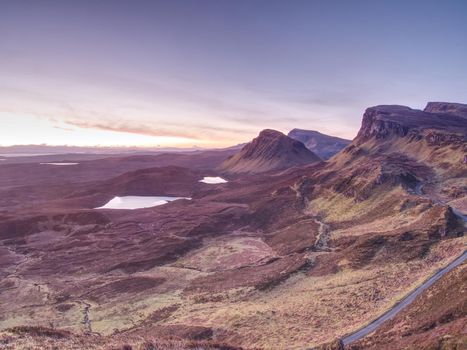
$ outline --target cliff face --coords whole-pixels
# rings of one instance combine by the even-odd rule
[[[231,173],[260,173],[275,170],[281,170],[296,166],[319,162],[320,158],[312,152],[306,148],[304,144],[285,135],[275,130],[265,129],[256,138],[242,148],[239,152],[222,163],[219,170]]]
[[[407,135],[409,127],[400,121],[394,120],[394,116],[410,113],[412,111],[410,108],[402,106],[375,106],[377,107],[368,108],[365,112],[363,116],[361,127],[355,141],[358,143],[362,143],[372,138],[379,139],[383,139],[392,135],[400,136],[402,137]]]
[[[441,103],[437,103],[429,103],[424,111],[412,109],[404,106],[390,105],[384,105],[372,107],[367,109],[364,114],[361,128],[356,138],[357,143],[361,144],[372,138],[377,139],[383,139],[393,136],[403,137],[408,136],[412,138],[419,139],[428,135],[428,129],[433,133],[449,135],[443,139],[456,141],[464,138],[467,132],[467,105]]]
[[[228,172],[265,172],[254,176],[230,176],[227,184],[214,186],[198,182],[205,175],[221,175],[212,168],[233,153],[211,151],[185,155],[135,156],[82,163],[78,170],[42,171],[39,164],[2,165],[0,175],[0,277],[0,300],[10,301],[0,304],[0,329],[25,323],[34,327],[53,319],[54,329],[17,327],[0,333],[0,343],[15,348],[103,348],[142,348],[142,342],[157,339],[157,348],[220,348],[305,348],[324,343],[320,349],[343,349],[338,338],[372,321],[399,296],[408,292],[413,284],[425,278],[463,252],[465,226],[457,213],[466,213],[467,189],[463,145],[455,140],[464,135],[460,115],[419,111],[399,106],[377,106],[366,111],[359,138],[327,162],[306,166],[320,160],[301,143],[276,131],[267,130],[222,164]],[[466,274],[446,276],[447,286],[431,290],[413,307],[356,349],[397,349],[418,346],[421,342],[435,346],[440,333],[453,335],[452,341],[464,343],[465,315],[456,312],[462,309],[460,293],[466,289]],[[86,210],[115,195],[149,195],[191,196],[191,201],[177,201],[158,207],[133,210]],[[20,186],[27,168],[38,180]],[[62,328],[80,333],[75,337],[56,330]],[[185,168],[167,167],[167,163],[184,164]],[[164,347],[164,339],[177,341]],[[102,334],[83,334],[83,323],[86,331]],[[266,172],[280,168],[290,171]]]
[[[467,117],[467,105],[458,103],[438,102],[429,102],[423,111],[430,113],[443,114],[458,115],[457,116]]]
[[[467,144],[466,140],[467,130],[467,118],[462,116],[462,112],[467,106],[458,104],[430,103],[427,107],[428,112],[395,105],[385,105],[368,108],[364,113],[361,126],[357,136],[349,146],[332,158],[319,174],[321,188],[332,183],[330,192],[322,192],[324,196],[341,195],[361,202],[373,197],[379,191],[393,190],[400,188],[410,194],[414,193],[433,199],[437,202],[448,204],[462,213],[467,212],[467,170],[466,165]]]
[[[449,177],[465,177],[465,154],[467,150],[467,119],[464,115],[467,105],[436,102],[428,104],[424,111],[412,109],[408,107],[384,105],[368,108],[363,115],[361,129],[351,145],[346,148],[340,156],[341,163],[353,160],[365,154],[373,154],[403,156],[433,169],[437,174]]]

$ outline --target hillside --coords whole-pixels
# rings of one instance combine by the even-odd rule
[[[467,264],[463,264],[448,274],[418,298],[411,305],[385,324],[372,335],[347,347],[348,350],[382,350],[403,349],[407,348],[420,350],[439,349],[462,349],[467,343],[466,325],[467,321]]]
[[[247,144],[236,154],[227,159],[220,165],[219,169],[228,173],[261,173],[270,171],[287,169],[292,167],[319,162],[320,158],[306,148],[302,143],[291,138],[275,130],[263,130],[257,137]]]
[[[337,169],[344,167],[352,169],[353,175],[348,185],[361,193],[368,187],[361,188],[361,178],[357,177],[359,169],[367,169],[366,177],[373,180],[373,184],[394,181],[398,182],[418,193],[426,195],[435,201],[446,203],[462,212],[467,212],[467,170],[465,160],[467,149],[466,137],[467,133],[467,118],[462,116],[458,111],[461,107],[466,105],[442,103],[428,103],[427,110],[432,110],[434,105],[438,108],[434,113],[412,109],[402,106],[378,106],[367,109],[363,117],[361,128],[357,136],[351,144],[333,160],[332,168]],[[437,113],[438,109],[443,109],[444,113]],[[451,115],[450,110],[457,111]]]
[[[55,343],[62,346],[76,342],[92,347],[126,344],[139,348],[143,342],[159,339],[175,349],[192,343],[215,347],[220,344],[247,349],[300,349],[312,347],[349,334],[383,313],[429,276],[463,252],[466,243],[464,223],[459,215],[466,195],[462,117],[448,113],[429,113],[404,107],[378,106],[366,110],[358,137],[347,147],[327,162],[314,161],[299,165],[293,163],[274,172],[271,160],[298,148],[300,156],[313,154],[299,142],[273,131],[266,131],[226,162],[236,170],[250,170],[228,178],[227,183],[217,185],[199,184],[200,177],[221,175],[214,160],[211,168],[191,167],[188,156],[183,158],[185,168],[165,167],[167,158],[153,158],[138,169],[133,168],[143,159],[129,157],[114,164],[133,164],[127,171],[84,181],[86,173],[81,173],[74,184],[71,170],[54,199],[37,195],[55,187],[45,171],[29,187],[30,192],[18,191],[16,181],[9,188],[7,178],[15,169],[35,169],[31,164],[0,166],[0,179],[15,205],[14,210],[5,201],[0,218],[0,298],[10,302],[0,304],[0,327],[14,346],[25,340],[17,335],[25,332],[35,340],[35,330],[14,327],[37,326],[69,331],[76,335],[58,339],[41,337],[36,344]],[[89,210],[87,197],[101,188],[109,197],[116,194],[173,193],[193,198],[150,208],[133,210]],[[59,197],[73,194],[73,206],[66,204],[69,199]],[[259,163],[247,162],[248,157],[265,160]],[[168,335],[177,345],[164,342]],[[103,167],[115,160],[98,163]]]

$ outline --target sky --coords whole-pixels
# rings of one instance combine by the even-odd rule
[[[365,108],[380,104],[400,104],[422,109],[429,100],[467,103],[467,1],[395,0],[282,0],[169,0],[165,1],[121,0],[0,0],[0,145],[24,144],[130,146],[224,147],[248,141],[262,129],[271,128],[286,132],[294,128],[311,129],[337,136],[352,139],[357,133]]]

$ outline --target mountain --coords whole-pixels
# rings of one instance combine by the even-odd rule
[[[320,158],[312,152],[306,148],[304,144],[287,136],[280,132],[273,130],[267,129],[260,132],[258,136],[249,143],[244,146],[238,153],[230,157],[222,163],[219,170],[230,173],[259,173],[290,168],[296,166],[319,162]]]
[[[466,105],[437,102],[428,104],[426,110],[417,110],[405,106],[383,105],[368,108],[363,115],[361,129],[353,142],[319,169],[314,169],[313,173],[305,173],[295,186],[303,197],[308,212],[315,213],[328,228],[327,238],[322,240],[321,246],[331,251],[316,258],[311,274],[332,276],[332,271],[340,271],[344,274],[366,267],[371,270],[385,271],[386,276],[395,274],[394,267],[399,266],[397,273],[404,274],[411,281],[411,273],[427,276],[435,272],[437,263],[433,264],[433,256],[437,255],[444,264],[463,253],[465,241],[465,215],[467,211],[467,168],[465,163],[467,126],[467,121],[463,113]],[[466,341],[458,327],[466,321],[465,313],[459,316],[459,309],[463,305],[453,299],[443,311],[439,306],[449,299],[437,298],[433,301],[427,292],[418,298],[426,302],[420,302],[413,308],[366,342],[358,343],[345,349],[426,349],[430,347],[420,341],[441,344],[440,332],[447,330],[452,336],[442,342],[457,344]],[[390,284],[367,286],[373,306],[367,311],[373,314]],[[448,290],[454,291],[450,297],[454,298],[455,291],[465,288],[459,278]],[[341,312],[347,319],[354,311],[351,307]],[[341,349],[338,341],[325,349]],[[355,326],[342,334],[349,334],[359,328]],[[356,294],[365,294],[363,286]],[[420,308],[429,300],[430,307]],[[432,266],[425,268],[417,264],[427,264]],[[402,288],[405,294],[412,288]],[[350,305],[354,302],[348,299],[344,302]],[[396,340],[405,346],[395,345]],[[345,287],[348,294],[350,285]]]
[[[464,252],[466,239],[462,213],[466,214],[465,126],[461,106],[439,103],[423,111],[401,106],[376,106],[365,110],[358,138],[328,161],[294,166],[286,171],[237,174],[221,185],[199,183],[200,177],[221,175],[216,169],[229,154],[232,166],[273,165],[310,153],[303,144],[275,131],[266,130],[239,152],[148,156],[132,156],[83,162],[73,167],[50,168],[34,163],[0,165],[0,300],[9,300],[0,304],[0,343],[15,348],[71,347],[91,349],[107,348],[126,349],[174,349],[174,341],[180,349],[206,348],[221,349],[303,349],[329,343],[320,349],[342,349],[342,340],[392,308],[398,300]],[[421,294],[415,303],[365,339],[349,344],[357,349],[402,348],[423,349],[424,343],[462,344],[462,327],[466,320],[462,307],[465,272],[447,275]],[[87,208],[99,206],[113,195],[173,195],[193,198],[150,208],[131,210],[92,210]]]
[[[332,169],[346,169],[349,173],[345,182],[348,190],[353,185],[353,190],[360,193],[365,191],[364,182],[372,187],[390,181],[403,182],[405,186],[417,191],[423,188],[424,192],[429,192],[439,200],[449,201],[454,200],[466,210],[467,206],[465,199],[461,201],[461,197],[465,197],[465,192],[467,171],[465,165],[465,156],[467,149],[466,137],[467,133],[467,118],[458,112],[463,105],[437,102],[436,106],[430,103],[425,111],[418,110],[403,106],[389,105],[384,105],[368,108],[363,115],[362,124],[357,136],[349,146],[332,159]],[[455,114],[450,114],[450,110],[456,110]]]
[[[465,104],[456,103],[442,102],[429,102],[423,111],[431,113],[443,114],[445,113],[447,114],[456,115],[460,116],[467,117],[467,105]]]
[[[287,136],[288,136],[303,143],[307,148],[323,159],[328,159],[340,151],[344,148],[351,143],[351,140],[344,139],[320,133],[320,132],[312,130],[294,129],[289,132]]]
[[[357,143],[360,144],[371,138],[380,139],[386,139],[393,136],[406,137],[407,142],[418,141],[425,138],[428,143],[433,144],[433,135],[437,136],[435,141],[445,141],[449,142],[454,141],[453,136],[458,142],[463,142],[467,128],[467,117],[460,107],[467,105],[443,103],[429,103],[424,111],[408,108],[410,107],[395,105],[383,105],[372,107],[367,109],[363,117],[361,128],[356,138]]]

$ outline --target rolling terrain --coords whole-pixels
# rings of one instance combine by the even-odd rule
[[[466,105],[430,102],[423,112],[402,106],[378,106],[366,109],[357,138],[328,161],[323,161],[300,142],[268,129],[240,150],[211,151],[192,154],[117,157],[81,161],[78,165],[58,167],[29,163],[0,165],[0,301],[0,341],[6,349],[53,346],[65,349],[155,348],[188,349],[199,347],[217,349],[303,349],[317,346],[350,335],[385,312],[434,273],[465,252],[465,223],[461,216],[467,214]],[[465,263],[433,285],[404,310],[367,337],[349,345],[351,350],[401,348],[428,349],[431,344],[460,344],[465,337]],[[95,209],[116,195],[159,195],[191,197],[156,207],[136,210]],[[199,182],[204,176],[223,176],[228,183],[208,184]],[[340,348],[338,340],[326,348]]]

